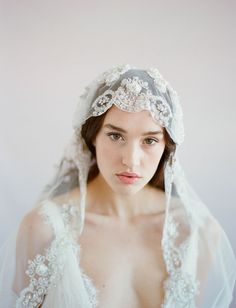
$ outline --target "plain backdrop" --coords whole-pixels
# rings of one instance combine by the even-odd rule
[[[94,1],[6,0],[0,0],[0,9],[0,132],[0,245],[22,217],[34,204],[40,192],[53,174],[55,164],[61,156],[63,149],[72,133],[71,119],[79,96],[85,85],[104,70],[115,65],[127,63],[143,68],[157,67],[163,75],[178,92],[183,107],[186,133],[185,142],[179,151],[180,159],[189,180],[196,191],[222,225],[236,252],[235,219],[235,183],[236,161],[235,153],[236,115],[235,97],[236,81],[236,0],[212,0],[144,1],[134,0],[108,1],[104,0]]]

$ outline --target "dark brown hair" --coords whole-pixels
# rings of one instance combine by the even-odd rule
[[[164,132],[165,148],[160,161],[158,165],[157,169],[154,175],[150,181],[149,184],[153,186],[162,189],[164,192],[164,171],[165,165],[171,154],[175,152],[176,148],[176,145],[167,132],[164,127]],[[93,142],[95,139],[103,124],[105,116],[107,112],[99,116],[94,117],[90,117],[82,126],[81,134],[93,157],[96,158],[96,154],[95,149]],[[98,175],[99,171],[97,164],[95,162],[91,167],[89,171],[88,178],[88,183],[92,180]]]

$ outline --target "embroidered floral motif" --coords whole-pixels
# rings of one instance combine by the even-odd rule
[[[78,208],[74,205],[72,201],[68,202],[70,203],[63,204],[60,208],[61,208],[61,213],[64,224],[66,230],[70,231],[70,225],[72,220],[78,212]],[[88,294],[89,299],[91,306],[91,308],[96,308],[98,303],[98,291],[95,287],[91,279],[84,273],[82,269],[81,268],[82,277],[84,284],[85,287]],[[75,247],[77,247],[77,251],[76,252],[80,251],[80,247],[79,245],[74,243]]]
[[[124,78],[121,82],[120,87],[115,91],[111,90],[107,90],[101,95],[97,97],[92,106],[92,116],[98,116],[102,114],[110,108],[113,104],[122,110],[130,112],[138,112],[142,110],[148,110],[152,114],[153,118],[157,121],[163,126],[168,126],[169,122],[172,117],[172,113],[170,107],[164,100],[161,96],[153,95],[149,88],[148,83],[140,79],[136,76],[130,78]]]
[[[165,296],[162,308],[170,308],[169,303],[175,304],[175,307],[182,308],[195,308],[195,298],[198,291],[198,287],[199,283],[196,281],[194,276],[186,272],[183,268],[184,260],[188,250],[188,241],[183,242],[180,246],[176,247],[174,243],[179,234],[178,229],[179,224],[175,222],[172,216],[169,214],[166,224],[166,228],[163,237],[162,245],[163,247],[163,255],[165,260],[167,271],[169,275],[167,279],[164,283],[165,292]]]
[[[125,73],[126,71],[135,68],[128,64],[125,65],[122,65],[114,67],[107,71],[103,74],[101,79],[100,80],[101,82],[105,82],[106,86],[110,86],[113,82],[119,79],[121,75]]]
[[[187,273],[184,273],[180,270],[176,270],[172,275],[165,283],[166,301],[171,299],[172,297],[175,304],[176,302],[176,307],[192,308],[196,307],[194,299],[198,289],[198,285],[192,276]]]
[[[106,90],[102,95],[97,97],[97,98],[94,102],[92,106],[93,112],[92,110],[92,115],[94,116],[98,116],[102,114],[112,106],[113,102],[113,97],[115,93],[115,92],[111,90]]]
[[[154,79],[156,86],[160,91],[160,92],[165,93],[168,85],[168,83],[162,76],[159,71],[155,68],[151,68],[147,70],[147,73]]]
[[[57,237],[53,240],[49,249],[46,249],[45,255],[38,254],[33,260],[28,260],[28,267],[26,273],[30,280],[29,286],[22,291],[16,303],[16,307],[25,307],[29,308],[34,307],[38,307],[43,301],[44,297],[48,292],[49,288],[55,286],[58,279],[60,279],[64,264],[60,262],[62,254],[67,249],[71,242],[67,234],[63,234],[59,237]]]
[[[113,86],[118,81],[121,76],[132,69],[135,76],[135,70],[140,71],[140,70],[128,64],[115,67],[103,73],[91,84],[85,89],[85,93],[81,96],[80,101],[76,109],[74,116],[73,125],[76,129],[80,128],[84,121],[91,116],[97,116],[102,114],[112,106],[112,100],[114,103],[114,93],[108,88]],[[153,79],[155,87],[162,95],[159,95],[157,100],[154,99],[152,104],[152,114],[157,116],[153,118],[158,121],[161,125],[165,127],[173,140],[178,144],[182,144],[184,137],[183,116],[177,93],[155,68],[149,68],[151,69],[143,70],[145,72],[144,79],[147,73]],[[97,105],[94,105],[91,109],[90,107],[94,102],[94,97],[96,88],[101,90],[105,85],[106,89],[101,96],[96,97]],[[141,101],[145,100],[142,93],[140,93],[140,100],[138,100],[136,105]],[[123,110],[131,111],[126,105]],[[117,107],[121,106],[121,98]],[[171,109],[171,116],[169,116],[170,110],[167,109]]]

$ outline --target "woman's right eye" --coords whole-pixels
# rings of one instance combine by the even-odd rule
[[[123,137],[118,133],[110,133],[106,134],[114,141],[117,141],[121,139]]]

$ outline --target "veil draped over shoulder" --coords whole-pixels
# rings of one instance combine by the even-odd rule
[[[138,69],[129,65],[124,65],[109,69],[89,84],[80,98],[73,120],[74,133],[57,168],[55,176],[43,193],[38,204],[23,220],[5,243],[0,252],[0,308],[21,307],[67,308],[84,307],[82,308],[99,307],[98,292],[92,281],[78,265],[81,246],[77,244],[75,238],[83,232],[85,216],[87,181],[90,170],[96,163],[81,134],[82,126],[88,118],[102,115],[113,105],[127,112],[138,112],[142,110],[148,110],[156,121],[163,126],[177,147],[184,141],[183,115],[178,96],[170,85],[160,74],[157,69]],[[166,197],[165,214],[161,245],[164,260],[168,276],[163,285],[165,295],[161,308],[226,308],[231,304],[236,275],[236,261],[231,246],[223,229],[194,191],[187,181],[176,152],[171,153],[164,167],[164,181],[163,185]],[[78,202],[70,200],[68,193],[77,187],[81,190]],[[58,196],[63,196],[62,202],[56,202]]]

